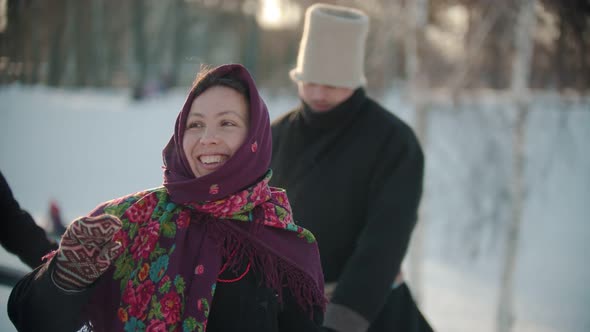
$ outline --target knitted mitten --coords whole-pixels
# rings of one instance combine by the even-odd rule
[[[54,283],[59,287],[65,290],[78,290],[86,288],[95,281],[108,269],[112,262],[122,251],[121,243],[113,241],[113,236],[121,227],[121,221],[115,216],[105,214],[94,217],[82,217],[75,220],[67,227],[55,256],[55,268],[52,275]]]

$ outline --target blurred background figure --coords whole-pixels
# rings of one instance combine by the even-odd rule
[[[175,81],[169,72],[164,72],[156,78],[149,80],[145,83],[141,83],[133,88],[132,99],[136,101],[164,94],[171,88]]]
[[[52,235],[58,238],[65,232],[66,228],[63,223],[60,209],[57,200],[51,200],[49,206],[49,215],[51,224],[50,225],[50,230]]]
[[[366,41],[369,28],[369,18],[365,13],[355,8],[322,4],[316,4],[307,8],[296,68],[289,73],[297,85],[301,102],[299,106],[273,122],[273,152],[271,166],[275,172],[273,184],[289,192],[297,222],[313,232],[318,239],[329,299],[324,324],[330,331],[347,332],[363,331],[380,332],[392,331],[427,332],[432,330],[414,302],[410,290],[403,280],[401,267],[417,218],[424,177],[424,158],[422,149],[413,131],[406,123],[365,94],[366,79],[364,71]]]

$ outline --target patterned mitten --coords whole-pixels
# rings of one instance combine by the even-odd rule
[[[121,221],[115,216],[104,214],[94,217],[82,217],[75,220],[67,227],[55,256],[55,268],[52,277],[55,284],[65,290],[78,290],[86,288],[101,276],[106,271],[122,250],[121,243],[113,241],[113,236],[121,227]]]

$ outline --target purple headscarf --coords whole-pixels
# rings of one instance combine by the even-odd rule
[[[177,203],[182,203],[217,200],[236,192],[252,184],[263,176],[269,169],[271,156],[272,142],[269,117],[266,105],[260,96],[251,75],[241,64],[229,64],[217,67],[207,74],[221,77],[230,76],[237,79],[246,85],[249,95],[250,127],[246,140],[230,159],[219,169],[212,173],[196,178],[191,169],[183,149],[183,139],[186,121],[195,97],[195,89],[190,92],[176,121],[174,134],[163,151],[164,167],[164,184],[173,201]]]

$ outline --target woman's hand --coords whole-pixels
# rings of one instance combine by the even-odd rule
[[[65,290],[80,290],[86,288],[98,279],[109,267],[112,261],[118,257],[122,250],[121,243],[113,241],[113,235],[121,229],[121,221],[115,216],[103,214],[95,217],[82,217],[75,220],[68,226],[61,240],[60,246],[55,255],[55,268],[52,275],[52,279],[57,286]]]

